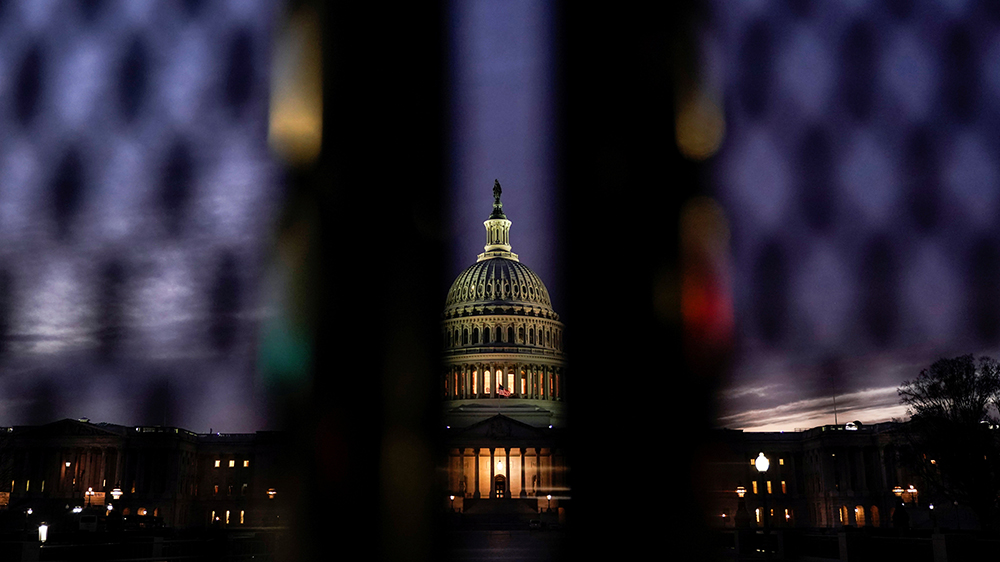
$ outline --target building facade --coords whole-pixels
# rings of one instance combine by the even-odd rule
[[[564,328],[541,279],[510,250],[510,222],[503,212],[500,184],[495,182],[493,210],[485,222],[487,242],[477,261],[457,277],[447,294],[442,324],[444,355],[441,385],[445,439],[448,447],[447,470],[448,509],[463,512],[492,509],[501,500],[534,512],[541,511],[565,514],[569,493],[565,452],[561,444],[566,425],[565,395],[566,375],[563,347]]]
[[[179,428],[152,426],[128,426],[67,419],[40,426],[9,427],[0,437],[0,472],[6,479],[0,502],[10,512],[30,512],[35,519],[53,521],[76,507],[107,516],[129,518],[172,527],[240,526],[255,527],[280,525],[285,502],[281,495],[284,440],[281,433],[261,431],[253,434],[198,434]]]
[[[740,519],[750,526],[763,526],[766,518],[770,527],[890,527],[897,509],[903,507],[914,526],[931,525],[933,499],[927,492],[924,482],[902,462],[900,442],[894,434],[899,424],[890,422],[869,425],[853,422],[848,424],[822,426],[803,431],[789,432],[745,432],[737,430],[719,430],[706,448],[701,486],[704,491],[705,513],[713,526],[737,526]],[[956,526],[972,516],[948,502],[937,502],[937,519],[954,521]],[[768,461],[767,471],[758,471],[758,459],[762,453]]]

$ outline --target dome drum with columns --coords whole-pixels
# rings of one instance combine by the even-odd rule
[[[487,244],[475,263],[460,274],[448,291],[442,323],[444,366],[442,385],[446,417],[457,426],[465,426],[499,413],[532,425],[562,425],[564,416],[562,404],[565,382],[563,346],[563,326],[552,306],[548,292],[540,278],[511,252],[510,233],[511,222],[503,214],[498,181],[495,185],[493,211],[484,224],[487,231]]]

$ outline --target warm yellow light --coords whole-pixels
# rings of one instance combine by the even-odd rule
[[[234,468],[235,466],[235,460],[229,460],[229,465],[228,463],[229,468]]]
[[[676,112],[675,131],[676,143],[682,154],[689,159],[698,160],[703,160],[711,156],[718,150],[725,133],[725,122],[721,108],[704,91],[696,90],[689,93],[685,100],[679,104]]]
[[[313,162],[320,152],[322,137],[322,117],[323,111],[321,38],[317,15],[308,9],[300,9],[293,15],[280,35],[275,48],[272,69],[271,97],[268,140],[272,148],[289,163],[302,164]]]
[[[503,472],[503,461],[497,461],[497,472]]]
[[[742,486],[738,486],[736,490],[737,495],[741,498],[743,498],[746,493],[746,489]]]

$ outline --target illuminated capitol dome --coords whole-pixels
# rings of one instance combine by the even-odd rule
[[[566,463],[561,445],[565,416],[563,398],[565,387],[563,325],[552,307],[549,294],[540,278],[520,261],[510,248],[510,222],[505,215],[500,199],[501,186],[495,182],[493,210],[486,222],[487,244],[476,262],[459,275],[447,293],[442,325],[444,352],[442,385],[447,451],[448,510],[465,514],[530,518],[564,517],[569,498]]]
[[[486,222],[487,244],[477,261],[458,276],[448,292],[442,323],[445,352],[444,392],[446,416],[457,426],[465,426],[498,413],[537,426],[560,426],[565,422],[561,400],[564,381],[563,326],[552,306],[548,292],[540,278],[511,252],[510,235],[511,221],[503,214],[498,181],[494,188],[493,210]]]

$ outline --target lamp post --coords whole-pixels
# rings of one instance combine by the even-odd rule
[[[763,545],[766,559],[770,559],[770,552],[768,547],[769,529],[769,518],[765,474],[769,467],[769,460],[765,457],[763,452],[760,452],[754,464],[759,474],[761,483],[760,490],[763,497],[763,511],[762,515],[763,525]]]
[[[547,506],[546,510],[547,512],[551,512],[551,500],[552,496],[550,494],[546,496],[547,498]]]
[[[746,490],[742,485],[738,485],[735,491],[738,496],[738,506],[735,517],[734,523],[737,528],[750,528],[750,516],[747,510],[745,498]]]
[[[454,501],[455,497],[454,495],[450,495],[451,507],[451,511],[454,512]]]

